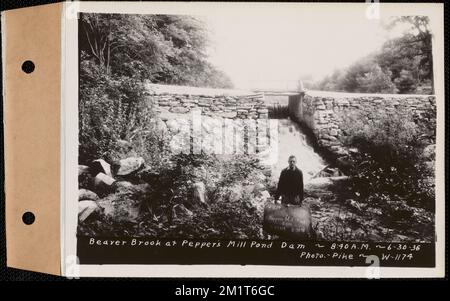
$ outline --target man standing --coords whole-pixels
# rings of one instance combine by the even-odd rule
[[[282,204],[288,204],[301,205],[303,200],[303,175],[301,170],[297,168],[296,163],[296,156],[291,155],[288,160],[289,166],[282,171],[279,179],[278,186],[275,198],[277,200],[282,196]]]

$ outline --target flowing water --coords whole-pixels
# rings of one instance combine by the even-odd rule
[[[326,166],[326,162],[322,159],[320,155],[315,152],[312,146],[308,144],[306,135],[303,133],[301,128],[293,121],[289,119],[271,119],[272,122],[277,122],[278,131],[276,137],[271,137],[270,146],[268,150],[263,156],[263,161],[270,165],[272,170],[272,177],[277,180],[282,170],[283,169],[288,166],[288,159],[291,154],[297,157],[297,167],[301,169],[303,173],[305,183],[309,182],[313,176],[319,172]]]
[[[273,184],[277,183],[281,170],[288,166],[288,159],[291,154],[297,157],[297,165],[303,172],[306,194],[303,204],[310,208],[312,217],[312,223],[318,238],[326,240],[369,241],[380,241],[384,240],[393,241],[425,241],[431,239],[428,234],[415,234],[405,235],[404,231],[388,226],[380,215],[373,210],[360,210],[360,205],[352,200],[343,203],[327,185],[321,185],[325,183],[339,183],[326,178],[312,178],[326,167],[327,163],[320,155],[315,152],[313,147],[308,143],[308,139],[299,126],[288,118],[283,119],[270,119],[274,123],[271,127],[274,134],[270,139],[269,148],[261,154],[261,158],[265,164],[271,167]]]

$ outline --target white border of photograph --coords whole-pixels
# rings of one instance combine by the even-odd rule
[[[69,277],[227,277],[314,278],[318,277],[335,278],[366,278],[374,275],[372,270],[367,267],[307,266],[219,265],[79,265],[76,260],[76,237],[78,206],[77,202],[78,190],[78,57],[78,12],[144,14],[173,14],[196,15],[232,14],[238,10],[240,14],[271,13],[276,10],[288,14],[343,14],[361,13],[369,17],[395,15],[429,15],[433,34],[433,53],[435,92],[437,102],[436,193],[436,268],[403,268],[381,267],[377,274],[382,278],[410,278],[443,277],[445,272],[445,215],[444,136],[444,40],[443,3],[377,3],[373,4],[365,3],[238,3],[146,2],[70,2],[64,4],[62,36],[62,140],[61,169],[62,175],[62,194],[61,231],[62,235],[61,258],[62,274]]]

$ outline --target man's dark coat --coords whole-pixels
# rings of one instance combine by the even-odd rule
[[[288,167],[281,172],[280,176],[276,196],[276,200],[281,196],[286,196],[289,198],[293,198],[299,195],[300,203],[303,199],[303,195],[304,191],[303,184],[303,175],[301,170],[296,167],[292,168]]]

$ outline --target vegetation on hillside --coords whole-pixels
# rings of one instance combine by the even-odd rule
[[[409,25],[409,30],[401,36],[387,41],[380,50],[360,59],[344,70],[336,70],[318,82],[310,84],[308,88],[319,90],[348,92],[379,93],[420,94],[433,94],[433,82],[432,36],[429,27],[429,18],[421,16],[405,16],[395,18],[386,25],[387,29],[392,29],[400,24]]]
[[[257,162],[248,156],[243,155],[220,158],[204,154],[174,155],[168,149],[168,136],[156,115],[150,99],[145,90],[144,82],[172,84],[219,88],[231,88],[232,84],[229,78],[209,63],[206,55],[207,39],[204,24],[198,19],[187,16],[154,15],[80,14],[79,30],[80,55],[79,84],[79,164],[88,165],[101,158],[112,165],[119,160],[130,157],[142,157],[145,161],[144,168],[132,176],[122,179],[118,178],[113,189],[95,201],[108,211],[79,222],[78,235],[123,236],[144,236],[196,238],[254,238],[261,237],[263,190],[265,178]],[[207,203],[201,202],[193,192],[194,183],[202,183]],[[80,181],[80,188],[91,189],[87,181]]]
[[[373,119],[366,123],[364,118],[357,113],[348,114],[344,126],[347,136],[346,146],[356,151],[351,152],[347,173],[350,177],[345,189],[340,191],[340,196],[347,200],[351,200],[357,206],[378,214],[377,218],[383,221],[384,225],[399,230],[403,235],[416,237],[420,237],[425,240],[431,240],[434,234],[435,186],[434,164],[435,156],[435,125],[431,123],[417,123],[409,112],[400,109],[394,114],[373,112]]]
[[[79,138],[80,146],[79,151],[80,163],[84,164],[98,158],[112,158],[116,149],[121,147],[117,141],[143,141],[140,136],[146,133],[147,144],[138,146],[145,153],[158,153],[156,147],[161,147],[161,142],[151,129],[153,125],[150,121],[154,115],[153,111],[145,96],[144,82],[148,80],[154,83],[174,84],[221,88],[231,88],[232,84],[228,77],[209,63],[205,52],[208,42],[204,24],[200,20],[187,16],[153,15],[97,14],[81,13],[79,24],[80,77],[79,88]]]

